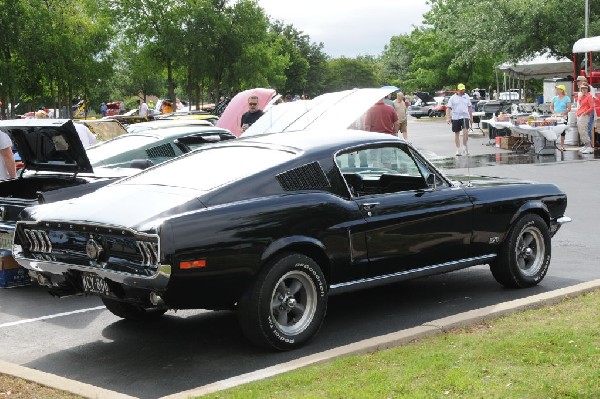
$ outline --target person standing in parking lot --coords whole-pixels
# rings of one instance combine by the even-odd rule
[[[398,130],[398,116],[394,108],[388,105],[384,102],[385,98],[382,98],[372,106],[369,109],[366,114],[365,121],[365,130],[373,132],[377,132],[396,135]]]
[[[578,101],[579,105],[577,109],[577,118],[578,132],[581,140],[584,144],[584,147],[579,150],[580,153],[585,154],[590,154],[594,153],[588,133],[588,130],[590,122],[590,115],[594,110],[594,101],[589,91],[589,86],[587,82],[580,85],[581,94]]]
[[[398,130],[403,136],[404,140],[408,140],[407,123],[407,104],[404,98],[403,92],[398,92],[397,97],[395,101],[393,101],[393,106],[398,116],[398,124],[399,128]]]
[[[0,180],[12,179],[16,178],[16,166],[12,148],[13,143],[8,135],[2,131],[0,131]]]
[[[258,96],[253,95],[248,98],[248,102],[249,110],[241,116],[241,131],[242,133],[255,122],[263,115],[263,111],[258,108],[258,104],[259,100]]]
[[[146,102],[143,102],[139,99],[138,98],[137,102],[139,110],[139,116],[147,117],[148,115],[148,104],[147,106]]]
[[[447,104],[446,117],[447,124],[450,124],[455,135],[456,156],[467,155],[469,154],[467,145],[468,139],[468,130],[473,123],[472,108],[472,104],[469,97],[465,92],[465,85],[461,83],[457,87],[458,92],[451,96]],[[462,147],[460,140],[460,133],[462,129],[463,134]]]

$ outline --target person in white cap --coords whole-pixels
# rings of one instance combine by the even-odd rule
[[[596,95],[594,87],[589,84],[586,77],[580,74],[577,78],[577,84],[579,91],[579,93],[574,94],[574,101],[578,101],[582,94],[581,87],[583,83],[588,83],[589,87],[589,92],[591,96],[594,103],[594,109],[590,115],[590,119],[588,129],[588,137],[592,140],[592,134],[595,123],[596,116],[595,107],[595,101]]]
[[[465,92],[465,85],[461,83],[457,87],[458,92],[451,96],[447,103],[446,116],[447,123],[450,124],[455,135],[456,156],[467,155],[469,154],[467,145],[468,139],[468,130],[473,123],[472,108],[472,104],[470,98]],[[463,133],[462,147],[460,140],[460,133],[461,129]]]
[[[592,97],[589,92],[589,86],[587,82],[585,82],[580,86],[581,94],[579,97],[579,106],[577,109],[577,118],[578,132],[581,140],[584,144],[583,148],[578,151],[583,154],[592,154],[594,151],[591,145],[591,141],[588,135],[588,131],[590,115],[594,110],[594,103]]]

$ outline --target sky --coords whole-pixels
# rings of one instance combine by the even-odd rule
[[[411,32],[414,26],[420,26],[422,22],[422,15],[430,9],[425,0],[376,0],[366,1],[348,0],[344,1],[318,0],[304,0],[300,1],[280,0],[258,0],[259,4],[273,20],[281,20],[310,36],[310,42],[324,43],[324,52],[330,56],[336,58],[344,56],[349,58],[353,58],[359,55],[380,55],[393,36]]]

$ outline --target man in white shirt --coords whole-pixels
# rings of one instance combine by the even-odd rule
[[[0,130],[0,180],[12,179],[16,178],[16,166],[12,149],[13,144],[10,138],[7,134]]]
[[[472,108],[472,104],[469,97],[465,92],[465,85],[461,83],[457,87],[458,92],[451,96],[447,104],[446,117],[447,124],[451,124],[452,130],[455,134],[456,156],[468,155],[468,149],[467,145],[468,137],[468,130],[473,123]],[[460,133],[461,129],[463,133],[463,137],[462,148],[460,142]]]

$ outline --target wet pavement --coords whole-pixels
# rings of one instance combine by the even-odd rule
[[[562,152],[558,151],[552,155],[537,155],[532,152],[524,153],[505,152],[503,153],[485,154],[457,157],[458,156],[446,157],[430,157],[429,160],[437,167],[441,169],[446,169],[465,168],[469,167],[473,168],[498,165],[535,164],[544,164],[564,162],[600,160],[600,150],[596,150],[594,154],[581,154],[576,150],[569,150]]]
[[[566,145],[567,150],[562,152],[556,149],[553,154],[545,155],[538,155],[531,149],[527,152],[520,151],[516,152],[496,147],[488,138],[488,130],[476,129],[469,132],[468,145],[470,156],[455,156],[454,134],[442,118],[423,118],[419,119],[409,118],[408,126],[409,136],[408,140],[427,158],[440,169],[450,169],[475,168],[500,165],[512,165],[547,164],[563,162],[575,162],[600,160],[600,149],[596,149],[595,154],[582,154],[578,152],[580,146]]]

